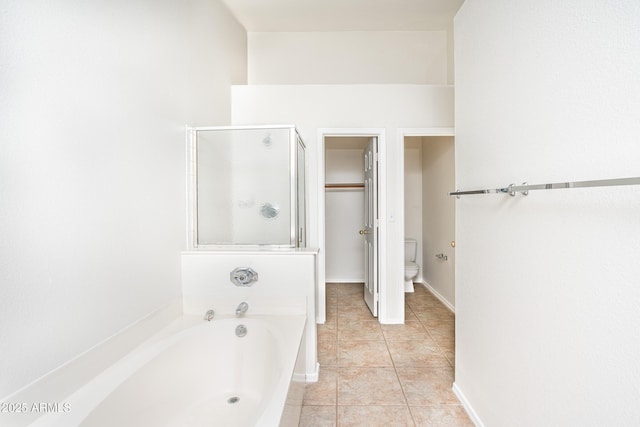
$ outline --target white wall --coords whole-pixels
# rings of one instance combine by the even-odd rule
[[[449,60],[448,31],[355,31],[351,32],[253,32],[248,34],[248,45],[249,57],[248,76],[249,84],[448,84],[453,75],[448,68],[451,64]]]
[[[364,192],[362,188],[335,188],[325,190],[325,243],[326,247],[325,272],[326,282],[364,282],[364,259],[363,238],[358,232],[363,227],[364,207]],[[341,138],[326,138],[332,143],[330,148],[328,142],[325,152],[325,183],[351,184],[364,182],[363,162],[362,157],[364,148],[355,149],[343,148],[339,146]]]
[[[230,85],[246,82],[246,32],[217,1],[178,2],[126,1],[62,2],[4,1],[0,15],[0,200],[0,278],[2,293],[0,308],[0,397],[10,394],[180,295],[180,251],[184,246],[185,190],[184,125],[229,124]]]
[[[456,336],[456,387],[485,426],[601,425],[640,426],[639,390],[640,376],[640,262],[640,187],[632,187],[535,191],[527,197],[490,195],[464,197],[457,201]],[[640,4],[634,0],[569,0],[565,1],[467,0],[455,19],[456,60],[456,179],[459,189],[494,188],[520,182],[539,183],[638,176],[640,128]]]
[[[317,339],[315,318],[316,258],[317,251],[305,249],[293,249],[278,251],[233,251],[191,251],[182,253],[182,287],[184,312],[188,314],[203,314],[211,308],[218,314],[233,314],[239,303],[245,300],[249,305],[248,315],[265,314],[300,314],[305,313],[307,317],[304,350],[307,380],[313,382],[318,380]],[[230,272],[239,267],[252,268],[258,275],[258,280],[248,287],[236,287],[230,280]]]
[[[387,230],[386,243],[387,269],[384,273],[386,307],[381,307],[380,320],[384,322],[395,323],[404,321],[404,298],[403,219],[396,216],[400,213],[398,195],[402,193],[403,179],[400,172],[399,144],[403,144],[403,139],[396,141],[396,134],[399,128],[436,128],[453,126],[453,88],[448,86],[404,85],[251,85],[232,87],[232,120],[234,125],[278,123],[287,122],[296,124],[307,147],[309,162],[309,247],[319,247],[318,204],[318,148],[317,133],[319,128],[386,128],[386,150],[381,155],[387,170],[386,183],[387,199],[385,223]],[[325,298],[321,293],[320,300]]]

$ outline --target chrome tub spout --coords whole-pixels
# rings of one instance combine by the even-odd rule
[[[237,308],[235,312],[235,313],[237,317],[242,317],[247,311],[249,307],[249,306],[247,302],[241,302]]]

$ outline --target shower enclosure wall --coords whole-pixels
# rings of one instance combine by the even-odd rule
[[[306,247],[305,176],[305,146],[293,125],[277,126],[231,127],[200,127],[187,129],[190,160],[190,247],[197,248],[233,245],[238,246]]]

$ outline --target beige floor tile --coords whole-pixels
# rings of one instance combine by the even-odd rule
[[[355,305],[339,306],[337,310],[338,324],[342,323],[349,322],[357,320],[373,320],[377,321],[373,316],[369,309],[363,301],[361,304]]]
[[[406,303],[405,306],[405,321],[418,321],[417,317],[415,315],[411,309]]]
[[[421,406],[441,404],[457,404],[459,402],[452,389],[454,379],[453,368],[440,366],[438,367],[400,367],[396,368],[399,379],[409,406]]]
[[[326,283],[325,289],[325,293],[327,298],[337,297],[338,295],[338,287],[339,285],[335,283]]]
[[[338,427],[355,427],[359,426],[366,427],[387,427],[392,426],[397,427],[410,426],[414,426],[410,411],[406,405],[380,406],[368,405],[366,406],[338,406],[337,417],[338,423]]]
[[[307,385],[300,426],[401,426],[405,425],[462,427],[472,425],[451,389],[455,349],[455,316],[423,286],[416,285],[414,293],[405,295],[405,325],[381,325],[371,314],[362,297],[363,284],[336,283],[327,285],[327,324],[318,327],[318,356],[321,366],[319,383]]]
[[[407,298],[405,301],[411,308],[420,311],[426,311],[436,309],[438,309],[438,306],[442,304],[438,301],[431,298],[427,298],[418,296],[418,297]]]
[[[406,404],[399,381],[394,368],[344,368],[340,367],[338,371],[338,405],[402,405]]]
[[[446,321],[454,323],[455,318],[454,314],[445,308],[437,309],[434,308],[426,310],[422,310],[414,308],[412,308],[413,312],[420,321],[430,324],[437,324],[442,323]]]
[[[333,339],[333,340],[337,339],[337,320],[330,322],[328,321],[323,324],[317,324],[317,340],[328,340]]]
[[[338,303],[338,297],[337,295],[334,295],[330,296],[326,296],[325,302],[325,306],[327,311],[325,316],[329,317],[329,309],[333,309],[335,311],[337,307]]]
[[[318,357],[318,361],[321,366],[333,366],[337,365],[337,340],[318,340],[317,345]]]
[[[383,341],[364,341],[338,340],[337,349],[337,362],[339,366],[357,366],[380,367],[393,366],[392,361],[385,342]]]
[[[434,337],[435,341],[442,351],[451,350],[449,351],[454,351],[455,349],[455,339],[451,337],[452,338],[442,338]]]
[[[355,320],[351,321],[344,321],[338,322],[337,334],[338,340],[364,340],[368,341],[373,340],[384,340],[384,338],[380,324],[377,320]]]
[[[453,322],[446,321],[442,321],[439,323],[433,323],[425,325],[423,322],[421,322],[432,337],[437,341],[454,341],[455,337],[455,327]]]
[[[305,386],[303,405],[337,405],[337,369],[332,367],[322,367],[320,370],[318,381],[314,383],[307,383]]]
[[[439,320],[427,321],[418,319],[433,338],[441,338],[448,339],[455,338],[455,323],[451,321],[445,320]]]
[[[430,337],[426,330],[420,322],[407,320],[401,325],[381,325],[382,330],[385,340],[419,340],[423,339],[428,340]]]
[[[455,368],[455,353],[453,352],[445,351],[444,354],[445,357],[449,363],[450,366],[454,368]]]
[[[343,283],[337,285],[338,293],[341,296],[352,296],[363,295],[364,287],[363,283]]]
[[[337,425],[337,410],[336,406],[302,406],[300,421],[299,427],[333,427]]]
[[[387,343],[393,362],[396,367],[403,366],[449,366],[449,362],[433,340],[416,340],[414,341],[387,341]]]
[[[431,293],[425,285],[421,284],[416,284],[415,288],[414,286],[414,291],[417,293],[421,292],[424,293],[432,295]]]
[[[409,300],[414,299],[427,299],[431,300],[438,301],[438,300],[431,292],[427,290],[422,286],[414,286],[414,292],[410,293],[405,293],[405,299]]]
[[[454,366],[455,354],[455,339],[451,338],[447,340],[440,339],[436,339],[437,344],[444,355],[449,361],[452,366]]]
[[[353,295],[349,296],[339,296],[337,304],[339,309],[347,307],[353,307],[366,308],[368,309],[366,304],[362,295]]]
[[[474,427],[474,425],[468,417],[461,405],[435,405],[433,406],[411,406],[410,409],[417,427]]]

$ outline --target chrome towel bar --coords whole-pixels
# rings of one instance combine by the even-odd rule
[[[640,177],[634,177],[632,178],[624,178],[583,181],[569,182],[542,184],[536,184],[532,185],[525,183],[518,185],[512,184],[506,187],[491,189],[460,191],[449,192],[448,195],[457,197],[465,195],[484,194],[494,193],[499,194],[508,194],[514,197],[518,191],[523,195],[527,196],[529,191],[538,190],[566,189],[571,188],[602,187],[633,185],[640,185]]]

